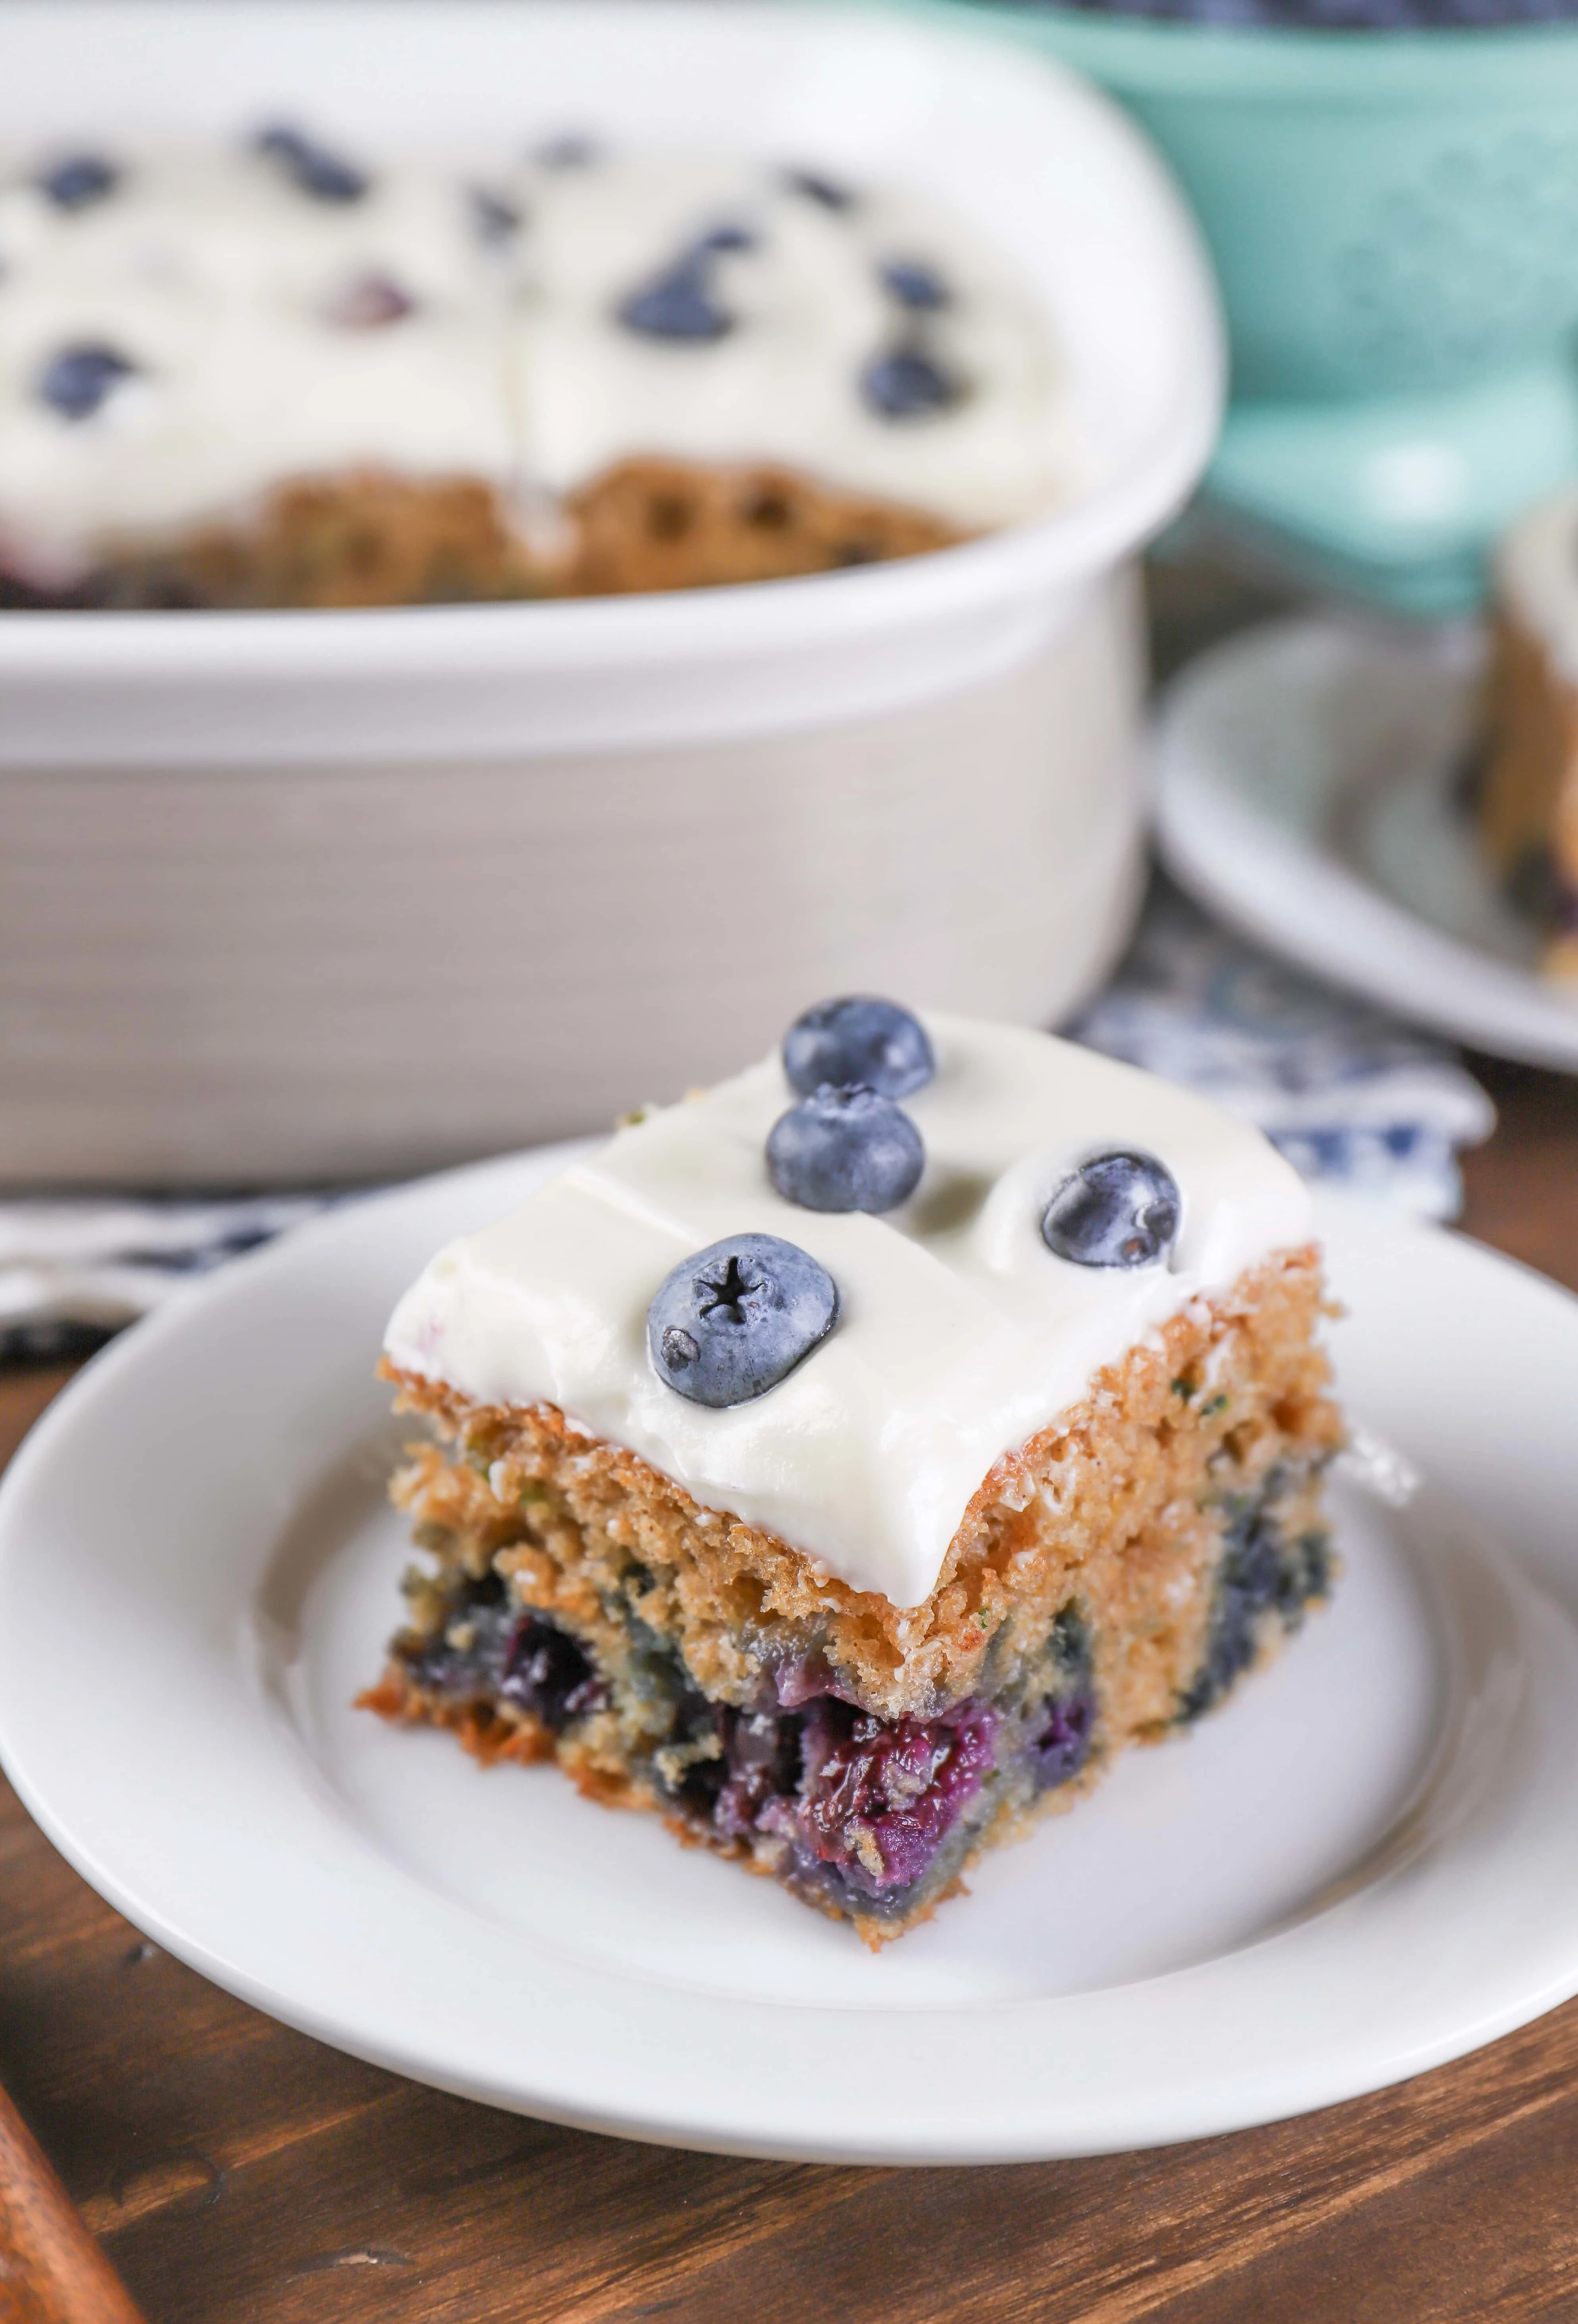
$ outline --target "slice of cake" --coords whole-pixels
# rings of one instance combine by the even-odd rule
[[[644,1116],[494,1226],[443,1250],[398,1306],[386,1338],[385,1373],[444,1441],[415,1449],[394,1489],[432,1565],[408,1577],[409,1617],[371,1708],[449,1727],[481,1760],[555,1758],[590,1796],[660,1811],[679,1835],[738,1858],[879,1943],[928,1915],[977,1853],[1073,1799],[1123,1744],[1161,1737],[1208,1709],[1326,1592],[1333,1571],[1319,1480],[1341,1434],[1316,1335],[1323,1296],[1305,1185],[1258,1132],[1177,1087],[1041,1034],[852,999],[807,1012],[775,1056],[711,1092]]]
[[[1545,973],[1560,980],[1578,980],[1578,487],[1543,502],[1512,528],[1500,548],[1496,568],[1498,613],[1490,705],[1489,750],[1476,803],[1485,857],[1514,902],[1534,916],[1541,928]]]

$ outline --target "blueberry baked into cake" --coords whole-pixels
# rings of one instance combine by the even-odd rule
[[[902,191],[843,182],[818,170],[687,152],[622,153],[564,137],[515,154],[368,154],[275,123],[232,143],[110,145],[0,158],[0,606],[324,606],[613,593],[789,576],[927,551],[1033,514],[1067,491],[1072,469],[1062,372],[1039,300],[1000,254],[961,221]]]
[[[1535,920],[1540,933],[1544,972],[1559,982],[1578,982],[1578,490],[1570,489],[1538,504],[1515,525],[1502,543],[1497,561],[1497,617],[1490,702],[1488,748],[1474,802],[1483,853],[1511,900]]]
[[[1341,1434],[1316,1335],[1323,1290],[1303,1183],[1254,1130],[1149,1075],[1038,1033],[853,998],[807,1011],[776,1054],[728,1083],[635,1120],[495,1225],[441,1250],[398,1306],[386,1338],[384,1373],[443,1441],[415,1447],[394,1489],[431,1563],[407,1576],[409,1616],[368,1708],[450,1729],[481,1761],[554,1759],[590,1797],[659,1811],[679,1836],[737,1858],[880,1944],[928,1916],[978,1854],[1077,1797],[1121,1747],[1186,1727],[1297,1625],[1332,1581],[1320,1478]]]

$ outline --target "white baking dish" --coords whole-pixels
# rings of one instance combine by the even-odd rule
[[[1134,751],[1140,676],[1129,560],[1195,482],[1218,421],[1223,357],[1213,293],[1191,227],[1149,150],[1105,101],[1037,58],[894,20],[729,0],[0,0],[0,137],[105,134],[117,125],[223,131],[286,110],[348,136],[508,141],[580,124],[635,142],[688,140],[925,184],[1011,249],[1056,311],[1090,464],[1087,487],[1055,516],[943,554],[833,576],[622,601],[347,613],[0,615],[0,1179],[232,1184],[400,1171],[600,1124],[636,1097],[667,1097],[761,1050],[806,1001],[836,989],[889,988],[911,1001],[1044,1022],[1089,990],[1123,937],[1136,884],[1140,814]]]

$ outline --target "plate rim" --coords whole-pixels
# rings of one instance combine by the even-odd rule
[[[47,1775],[35,1782],[34,1755],[14,1730],[12,1708],[0,1693],[0,1759],[32,1816],[88,1884],[189,1967],[296,2029],[378,2065],[456,2093],[565,2125],[706,2151],[849,2164],[952,2164],[1050,2159],[1171,2143],[1297,2114],[1401,2080],[1515,2029],[1578,1990],[1578,1934],[1559,1972],[1400,2054],[1379,2054],[1360,2072],[1343,2060],[1313,2059],[1290,2076],[1285,2060],[1254,2078],[1158,2096],[1149,2107],[1094,2129],[1004,2124],[1001,2136],[973,2132],[964,2143],[930,2125],[906,2126],[903,2137],[872,2137],[854,2124],[787,2126],[783,2117],[729,2125],[708,2117],[708,2102],[664,2110],[596,2096],[568,2096],[562,2087],[493,2083],[472,2064],[455,2065],[383,2030],[374,2037],[224,1951],[161,1909],[146,1880],[126,1880],[74,1827],[69,1803],[58,1812]],[[25,1441],[0,1489],[0,1587],[5,1583],[19,1517],[107,1397],[157,1350],[201,1333],[205,1319],[234,1306],[344,1237],[374,1234],[392,1212],[518,1188],[528,1167],[535,1175],[585,1147],[581,1140],[447,1172],[315,1220],[208,1283],[179,1293],[160,1314],[102,1351],[62,1393]],[[859,2013],[843,2006],[797,2005],[797,2021],[860,2019],[869,2041],[879,2020],[894,2055],[908,2026],[959,2024],[976,2043],[983,2017],[998,2024],[1071,2014],[1121,2018],[1130,1998],[1194,1985],[1198,1993],[1246,1960],[1297,1941],[1297,1931],[1269,1930],[1202,1963],[1088,1994],[987,1999],[966,2006]],[[691,1996],[668,2015],[694,2021],[699,2005],[747,2031],[783,2025],[783,2003]],[[1375,1220],[1365,1224],[1431,1246],[1440,1231]],[[1504,1559],[1509,1600],[1539,1595]],[[1485,1253],[1550,1290],[1546,1279]]]
[[[1167,870],[1198,902],[1262,947],[1339,987],[1442,1035],[1493,1055],[1563,1072],[1578,1072],[1578,1013],[1533,974],[1443,929],[1408,909],[1333,852],[1313,845],[1270,813],[1257,810],[1237,786],[1216,771],[1201,733],[1245,692],[1297,654],[1324,648],[1338,668],[1380,664],[1440,678],[1444,666],[1419,644],[1365,632],[1335,615],[1294,614],[1258,623],[1193,658],[1164,688],[1151,729],[1150,757],[1158,843]],[[1333,764],[1324,780],[1333,793],[1343,770]],[[1356,931],[1375,946],[1370,954],[1352,941]]]

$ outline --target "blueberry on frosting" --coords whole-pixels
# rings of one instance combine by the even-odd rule
[[[725,220],[698,235],[695,247],[695,254],[731,254],[749,251],[757,247],[758,236],[752,228],[740,221]]]
[[[517,205],[492,188],[475,184],[468,190],[472,224],[477,237],[484,244],[495,246],[507,243],[519,232],[524,221],[522,212]]]
[[[835,214],[847,212],[856,206],[857,197],[853,190],[839,181],[817,170],[795,166],[783,171],[784,182],[790,190]]]
[[[1182,1205],[1178,1185],[1165,1166],[1149,1155],[1120,1149],[1093,1157],[1079,1167],[1053,1196],[1041,1222],[1042,1238],[1056,1256],[1083,1267],[1128,1269],[1164,1260],[1178,1233]]]
[[[896,1103],[864,1084],[837,1087],[826,1084],[780,1117],[770,1134],[766,1149],[769,1170],[777,1191],[787,1200],[818,1212],[884,1213],[909,1199],[924,1170],[925,1148],[919,1131]]]
[[[134,374],[138,366],[114,347],[99,342],[83,342],[63,348],[51,360],[37,382],[40,398],[69,421],[84,420],[97,412],[117,383]]]
[[[594,140],[583,133],[568,132],[554,136],[535,148],[530,158],[543,169],[556,171],[591,167],[598,159],[598,149]]]
[[[301,192],[317,201],[346,206],[364,198],[369,189],[368,178],[348,162],[288,124],[277,124],[265,127],[255,138],[256,150],[280,166]]]
[[[734,327],[734,318],[713,297],[707,253],[696,251],[688,252],[669,269],[632,291],[619,307],[619,318],[623,327],[639,336],[681,343],[708,343],[724,337]]]
[[[867,405],[887,420],[906,420],[934,417],[955,406],[965,392],[961,383],[918,346],[900,346],[879,355],[864,368],[860,380],[861,393]]]
[[[641,336],[678,342],[706,343],[725,337],[734,325],[734,319],[714,294],[712,265],[716,256],[752,250],[759,239],[752,227],[734,220],[724,220],[701,233],[666,269],[633,290],[619,308],[619,319],[626,328]]]
[[[922,260],[897,259],[884,262],[879,271],[881,285],[900,305],[913,311],[932,312],[943,309],[951,303],[951,294],[946,281],[937,269]]]
[[[63,156],[40,175],[35,183],[47,198],[60,209],[74,212],[89,208],[112,194],[122,174],[116,165],[99,154],[81,152]]]
[[[710,1245],[682,1261],[665,1279],[649,1307],[647,1337],[651,1360],[660,1379],[688,1401],[722,1409],[755,1399],[780,1382],[829,1333],[838,1314],[838,1292],[831,1277],[809,1253],[781,1238],[745,1232]]]
[[[368,272],[349,281],[327,310],[328,319],[340,327],[356,330],[376,329],[401,320],[414,310],[415,301],[391,276],[381,272]]]
[[[813,1006],[796,1020],[784,1038],[782,1054],[785,1071],[791,1086],[801,1095],[811,1096],[826,1084],[845,1088],[859,1084],[888,1099],[899,1100],[925,1085],[935,1074],[935,1060],[926,1031],[912,1014],[889,1001],[865,996],[846,996]]]

